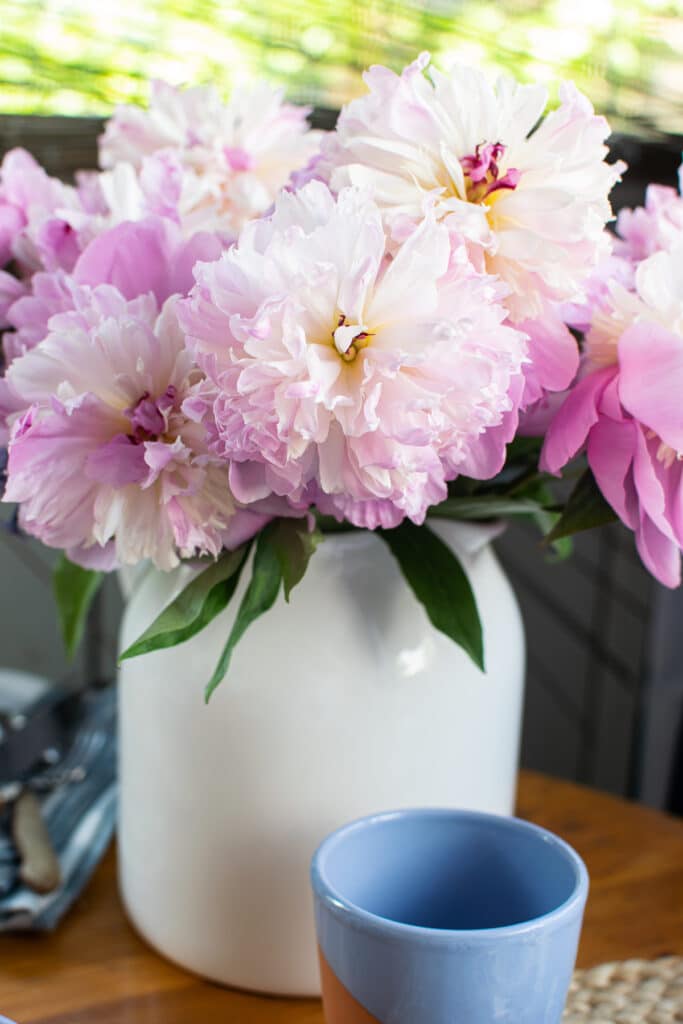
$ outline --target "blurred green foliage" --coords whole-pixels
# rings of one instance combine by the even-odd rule
[[[161,77],[174,82],[213,82],[226,93],[235,82],[257,74],[282,84],[292,99],[334,108],[363,91],[361,69],[377,61],[399,69],[423,49],[431,50],[441,65],[455,59],[510,70],[520,77],[551,82],[568,76],[590,95],[596,107],[611,117],[615,126],[642,134],[683,133],[683,0],[477,0],[222,0],[0,0],[0,111],[22,113],[108,113],[116,102],[145,101],[149,77]]]

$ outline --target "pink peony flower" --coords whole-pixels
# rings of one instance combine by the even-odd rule
[[[41,269],[54,270],[59,268],[70,270],[84,247],[94,235],[90,216],[84,210],[77,190],[48,175],[27,151],[15,148],[6,154],[0,167],[0,267],[12,259],[16,260],[22,273],[29,274]]]
[[[584,373],[567,398],[547,432],[541,466],[555,474],[585,446],[590,466],[602,493],[625,524],[635,532],[638,550],[646,566],[660,582],[672,588],[680,583],[680,551],[683,546],[683,296],[683,240],[677,249],[659,252],[642,262],[636,272],[634,293],[614,283],[608,303],[598,309],[587,337]]]
[[[343,108],[336,131],[323,141],[324,167],[333,190],[352,184],[371,188],[395,237],[403,237],[422,216],[426,198],[433,202],[437,217],[454,233],[465,238],[480,267],[500,276],[512,290],[505,302],[514,323],[543,316],[547,303],[569,300],[581,291],[582,281],[604,251],[603,227],[612,214],[607,195],[625,166],[605,164],[607,121],[595,115],[589,101],[568,82],[560,87],[560,106],[542,118],[549,97],[544,86],[522,85],[502,76],[492,85],[481,70],[456,65],[444,74],[429,66],[429,54],[423,54],[399,76],[384,67],[372,67],[364,76],[370,92]]]
[[[186,231],[212,230],[234,237],[245,222],[268,211],[278,190],[286,184],[292,172],[304,166],[319,148],[319,133],[307,131],[307,109],[283,103],[281,91],[263,82],[236,92],[226,104],[212,87],[202,87],[180,90],[162,82],[154,82],[148,111],[132,106],[120,106],[108,124],[100,141],[101,166],[118,174],[137,175],[137,199],[147,212],[162,214],[176,220]],[[102,183],[110,206],[115,205],[116,180],[105,174]]]
[[[679,192],[672,188],[660,185],[651,185],[647,188],[645,206],[634,209],[622,209],[617,219],[617,231],[619,238],[615,244],[615,250],[618,256],[636,263],[662,249],[670,249],[679,245],[683,236],[683,164],[679,172]]]
[[[5,360],[8,364],[43,340],[48,332],[48,322],[52,316],[75,308],[76,296],[83,293],[79,285],[113,284],[127,300],[151,292],[160,305],[172,294],[186,294],[194,283],[193,266],[199,260],[208,261],[218,258],[222,246],[215,235],[200,232],[185,241],[176,225],[157,216],[136,222],[124,222],[105,231],[93,240],[79,256],[71,276],[62,271],[36,273],[30,283],[30,289],[22,288],[16,301],[7,306],[6,323],[15,330],[4,333],[3,342]]]
[[[460,252],[451,251],[447,230],[430,215],[388,259],[381,210],[359,189],[343,189],[336,201],[324,184],[313,181],[296,193],[281,193],[271,218],[246,226],[237,245],[214,263],[197,266],[197,288],[179,305],[181,322],[199,362],[216,387],[214,451],[232,461],[230,477],[234,494],[245,503],[274,492],[303,507],[314,503],[323,511],[365,527],[394,526],[406,516],[422,523],[428,507],[446,496],[446,481],[461,473],[479,477],[495,475],[504,461],[505,443],[513,433],[526,353],[525,335],[505,324],[501,285],[489,275],[477,273]]]
[[[51,179],[28,152],[22,149],[13,149],[5,155],[0,166],[0,266],[4,266],[17,255],[14,250],[15,243],[28,222],[30,216],[38,210],[52,210],[58,203],[61,193],[58,183]]]
[[[66,549],[71,557],[91,565],[133,564],[148,557],[161,569],[174,568],[179,559],[204,554],[217,555],[224,545],[258,530],[266,518],[255,513],[238,511],[228,484],[228,466],[207,451],[207,429],[194,417],[192,407],[203,385],[202,374],[193,363],[176,318],[174,298],[167,301],[161,310],[151,294],[128,301],[108,284],[93,288],[71,285],[74,309],[52,316],[48,338],[11,364],[6,381],[27,408],[14,422],[9,448],[8,479],[4,500],[19,502],[21,527],[50,546]]]
[[[14,259],[22,276],[29,277],[37,272],[73,271],[90,245],[117,225],[129,222],[146,222],[150,217],[167,219],[174,230],[173,244],[177,246],[176,236],[180,239],[179,228],[188,243],[208,233],[215,234],[215,219],[200,212],[195,216],[181,217],[180,212],[188,181],[179,170],[175,179],[165,165],[172,165],[175,158],[168,154],[150,158],[140,175],[131,165],[121,164],[106,174],[84,173],[78,175],[78,186],[74,188],[48,176],[29,154],[20,149],[7,154],[0,170],[0,265]],[[141,267],[132,266],[128,272],[137,273]],[[119,259],[121,273],[125,261],[122,255]],[[111,243],[107,241],[98,252],[104,251]],[[146,272],[149,277],[153,270],[148,266]],[[208,187],[207,182],[202,182],[200,188]]]

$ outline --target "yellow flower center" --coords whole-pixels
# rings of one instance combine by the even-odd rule
[[[347,363],[353,362],[361,350],[367,346],[372,334],[363,324],[353,323],[348,323],[345,314],[339,314],[337,325],[331,332],[334,346],[343,361]]]

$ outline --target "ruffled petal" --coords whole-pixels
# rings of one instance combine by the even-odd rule
[[[566,399],[549,426],[540,459],[540,468],[545,471],[556,474],[581,450],[586,442],[592,427],[598,422],[600,411],[600,403],[606,388],[615,377],[616,373],[615,368],[610,367],[603,370],[588,374],[570,391]]]
[[[618,346],[620,371],[619,376],[619,395],[624,407],[636,418],[656,433],[662,440],[676,451],[683,451],[683,337],[653,323],[636,323],[621,336]]]

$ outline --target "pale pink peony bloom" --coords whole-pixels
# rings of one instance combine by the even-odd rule
[[[43,340],[48,332],[48,323],[51,316],[74,308],[74,295],[81,294],[78,285],[113,284],[126,300],[151,292],[160,305],[172,294],[186,294],[194,284],[193,267],[198,260],[209,261],[218,258],[222,248],[217,236],[200,232],[185,241],[176,224],[158,217],[149,217],[135,222],[124,222],[106,230],[91,241],[77,259],[72,275],[60,270],[51,273],[39,272],[18,292],[16,301],[8,304],[5,318],[7,325],[15,329],[5,333],[2,341],[5,359],[8,364]]]
[[[150,158],[140,174],[130,165],[120,164],[113,171],[102,174],[90,172],[78,174],[75,188],[48,176],[29,154],[21,150],[12,150],[5,158],[0,169],[0,266],[14,259],[21,277],[28,278],[36,272],[73,271],[87,248],[94,242],[119,224],[146,221],[151,217],[167,219],[178,237],[182,236],[188,243],[199,235],[214,234],[218,238],[212,218],[201,215],[182,219],[178,211],[182,197],[169,187],[166,172],[155,172],[156,165],[164,166],[175,159],[168,154]],[[184,188],[189,180],[178,171],[177,180]]]
[[[207,451],[207,430],[193,415],[192,404],[203,388],[203,377],[188,352],[175,313],[175,299],[169,299],[160,311],[152,294],[127,301],[112,286],[72,286],[73,310],[52,316],[48,338],[11,364],[6,381],[27,408],[14,422],[9,446],[8,479],[4,500],[19,502],[21,527],[50,546],[66,549],[72,558],[90,565],[134,564],[147,558],[164,571],[177,565],[180,559],[202,554],[217,555],[226,543],[258,530],[266,520],[263,516],[238,511],[229,488],[227,466]]]
[[[29,153],[21,149],[13,149],[6,154],[0,167],[0,267],[11,260],[15,260],[22,274],[29,275],[38,270],[72,269],[80,253],[97,232],[97,220],[85,209],[78,190],[48,175]]]
[[[180,319],[199,362],[216,386],[214,450],[231,461],[231,485],[236,496],[247,503],[274,491],[302,507],[310,505],[362,527],[394,526],[406,516],[420,524],[430,506],[446,497],[446,481],[461,473],[478,477],[493,476],[501,467],[515,423],[527,348],[524,334],[504,324],[503,289],[494,277],[476,272],[460,252],[451,251],[447,229],[430,215],[388,259],[381,211],[361,190],[343,189],[336,201],[324,184],[313,181],[298,192],[279,195],[272,218],[246,226],[238,243],[215,263],[198,265],[196,289],[180,304]]]
[[[137,176],[136,192],[130,180],[126,188],[129,198],[134,194],[147,211],[172,217],[188,231],[213,230],[234,237],[245,222],[268,211],[278,190],[286,185],[291,173],[304,166],[319,148],[320,133],[308,131],[308,109],[283,103],[282,91],[262,82],[234,92],[226,104],[212,87],[179,89],[162,82],[153,82],[149,110],[131,106],[120,106],[108,123],[100,142],[100,165],[114,175]],[[118,204],[114,193],[122,189],[113,176],[104,175],[102,182],[110,206]]]
[[[60,184],[48,176],[27,151],[17,148],[6,153],[0,165],[0,268],[16,257],[15,244],[32,215],[39,211],[52,211],[59,202],[62,194]]]
[[[619,238],[614,245],[617,255],[633,262],[641,261],[661,249],[669,249],[679,246],[683,237],[683,164],[679,172],[679,191],[669,187],[655,184],[649,186],[646,192],[645,206],[634,209],[622,209],[617,217],[617,231]]]
[[[642,561],[659,581],[672,588],[680,583],[680,551],[683,546],[683,313],[683,243],[675,250],[658,252],[641,263],[637,268],[633,293],[614,283],[609,301],[598,308],[586,340],[584,372],[548,429],[541,462],[542,467],[555,474],[585,446],[591,468],[602,493],[625,524],[634,531]]]
[[[395,236],[403,237],[422,216],[426,198],[433,202],[437,217],[446,223],[450,231],[467,239],[472,257],[489,272],[499,275],[512,291],[505,301],[514,323],[543,316],[547,303],[565,301],[580,293],[584,278],[604,251],[604,225],[611,216],[608,194],[625,165],[605,163],[608,122],[595,115],[590,102],[569,83],[560,85],[560,106],[543,117],[549,95],[542,85],[522,85],[502,75],[493,85],[481,70],[457,65],[444,74],[429,65],[429,54],[423,54],[399,76],[384,67],[372,67],[364,76],[370,92],[343,108],[335,131],[323,141],[323,168],[333,189],[354,185],[371,188]]]

